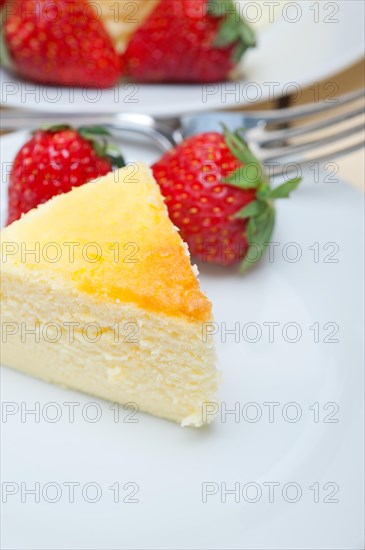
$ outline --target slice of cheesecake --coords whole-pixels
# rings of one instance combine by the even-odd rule
[[[133,35],[143,24],[146,19],[150,16],[161,0],[93,0],[92,4],[102,21],[112,41],[117,52],[123,54],[127,47],[128,43]]]
[[[212,319],[211,304],[201,291],[185,245],[169,218],[159,189],[148,167],[139,162],[61,195],[26,214],[1,232],[2,363],[46,380],[122,404],[131,403],[143,411],[188,425],[199,426],[204,424],[203,403],[216,400],[217,379],[213,344],[209,339],[206,328]]]

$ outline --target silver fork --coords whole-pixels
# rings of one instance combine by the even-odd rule
[[[357,150],[364,146],[364,89],[346,94],[331,102],[313,103],[289,108],[258,111],[236,112],[221,111],[187,115],[168,119],[160,119],[147,115],[120,113],[83,113],[79,114],[49,113],[4,110],[1,114],[1,126],[3,130],[34,129],[43,125],[68,123],[72,122],[72,126],[102,125],[110,129],[115,137],[124,136],[126,132],[135,132],[149,137],[165,151],[178,144],[186,137],[207,131],[220,131],[223,124],[232,130],[239,128],[244,129],[244,137],[253,152],[270,170],[270,175],[274,176],[282,172],[289,173],[296,170],[298,165],[303,166],[332,160]],[[323,148],[330,145],[331,149],[323,151]],[[318,137],[318,132],[326,133]]]

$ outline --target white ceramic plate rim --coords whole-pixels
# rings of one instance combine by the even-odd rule
[[[309,85],[328,78],[361,59],[364,51],[364,30],[362,24],[364,17],[364,4],[356,0],[339,0],[322,6],[317,16],[312,4],[305,0],[291,4],[301,10],[299,19],[295,24],[295,12],[288,12],[286,18],[280,10],[272,23],[258,30],[258,47],[248,52],[242,64],[243,78],[236,81],[213,85],[155,85],[121,84],[110,90],[90,90],[42,86],[23,82],[3,69],[0,70],[2,103],[7,106],[45,111],[76,112],[114,112],[143,113],[163,117],[198,111],[221,109],[256,104],[260,101],[277,98],[290,92],[296,94]],[[336,8],[335,15],[331,14],[331,4]],[[329,87],[328,92],[339,91]]]

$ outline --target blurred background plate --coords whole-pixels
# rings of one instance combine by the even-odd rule
[[[356,62],[363,56],[364,32],[364,2],[356,0],[338,0],[334,2],[311,2],[303,0],[298,2],[239,2],[239,8],[253,24],[257,28],[258,46],[255,50],[249,51],[243,60],[242,71],[243,76],[234,82],[210,85],[144,85],[122,83],[117,87],[107,90],[61,88],[25,83],[3,69],[0,74],[3,106],[67,112],[91,111],[96,109],[103,112],[109,111],[140,112],[155,115],[164,116],[209,109],[238,107],[297,93],[299,89],[330,76]],[[328,99],[338,91],[335,85],[330,83],[328,89]],[[316,100],[315,91],[312,100]]]
[[[278,221],[273,237],[276,254],[242,278],[236,271],[200,266],[202,286],[212,300],[219,329],[216,339],[220,370],[224,373],[220,394],[227,410],[238,410],[238,415],[221,413],[212,425],[199,430],[183,429],[172,423],[143,414],[135,415],[136,424],[128,421],[128,413],[121,408],[118,422],[112,404],[33,379],[10,369],[1,368],[2,400],[17,405],[20,411],[2,421],[1,484],[12,482],[19,490],[2,502],[2,547],[9,549],[130,549],[277,549],[308,548],[317,549],[363,549],[363,367],[362,363],[363,313],[363,195],[328,173],[321,172],[318,184],[310,170],[292,199],[278,202]],[[22,133],[2,137],[2,206],[6,207],[7,170],[27,134]],[[122,146],[127,160],[153,162],[159,155],[155,149],[131,140]],[[49,482],[54,484],[36,503],[34,495],[22,495],[21,487],[31,489],[39,482],[42,492]],[[232,335],[222,338],[223,322],[231,330],[238,322],[241,335],[236,342]],[[230,489],[239,486],[238,503],[231,493],[223,501],[222,482]],[[90,422],[85,412],[92,401],[91,419],[97,405],[101,414],[99,422]],[[20,409],[34,409],[39,402],[39,422],[32,413],[22,418]],[[76,403],[75,422],[69,422],[67,403]],[[218,491],[203,502],[203,483]],[[282,332],[287,323],[296,323],[302,332],[296,344],[296,328]],[[274,339],[270,343],[267,323],[278,323]],[[70,502],[67,483],[76,483],[74,502]],[[93,499],[99,487],[100,498],[93,503],[85,497],[85,487],[91,483],[88,498]],[[273,421],[269,421],[269,403],[276,403]],[[269,483],[277,484],[272,502],[269,498]],[[293,484],[286,498],[282,488],[288,483]],[[119,501],[115,502],[113,488],[120,487]],[[53,422],[57,406],[62,415]],[[257,325],[263,334],[257,341]],[[127,501],[132,492],[137,502]],[[248,493],[243,488],[251,483]]]

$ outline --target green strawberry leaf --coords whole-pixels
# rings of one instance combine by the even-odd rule
[[[119,148],[113,144],[109,143],[106,145],[105,155],[109,160],[114,168],[122,168],[127,165],[126,164],[124,158],[121,154]]]
[[[288,198],[291,192],[298,188],[301,181],[301,177],[297,177],[287,181],[275,188],[264,193],[264,197],[267,199],[271,199]],[[262,198],[263,193],[259,194]]]
[[[53,125],[44,125],[40,127],[40,131],[41,130],[48,132],[56,133],[60,131],[71,129],[71,126],[66,124],[55,124]],[[36,130],[32,133],[34,133],[39,130]]]
[[[256,189],[258,183],[260,179],[259,176],[253,178],[251,174],[248,174],[252,165],[245,166],[241,166],[226,178],[223,179],[222,182],[233,186],[234,187],[238,187],[241,189]],[[259,174],[258,169],[253,173]]]
[[[223,125],[225,141],[232,154],[244,165],[237,169],[225,179],[224,178],[223,182],[242,189],[256,188],[261,191],[267,184],[267,176],[260,162],[251,151],[249,147],[240,134],[238,130],[234,133],[230,132],[228,128]]]
[[[264,213],[267,208],[268,208],[268,203],[265,201],[261,200],[257,200],[251,202],[238,212],[236,213],[235,217],[241,219],[254,217],[259,216]]]
[[[249,247],[240,269],[243,274],[245,272],[255,264],[260,261],[266,250],[270,242],[270,239],[272,235],[275,224],[275,210],[272,206],[268,206],[261,216],[250,218],[247,229],[247,235],[249,243]]]
[[[242,20],[242,22],[240,26],[240,34],[242,43],[245,43],[247,48],[256,46],[256,42],[255,33],[252,28],[246,21]]]
[[[125,167],[126,165],[124,158],[122,155],[116,156],[107,155],[107,157],[113,167],[113,168],[117,168],[117,169]]]
[[[232,0],[209,0],[207,6],[207,14],[213,17],[223,19],[214,43],[215,47],[224,47],[236,43],[236,46],[233,51],[233,63],[235,64],[239,61],[243,54],[247,49],[256,45],[255,34],[253,30],[247,22],[241,18]]]
[[[11,69],[13,65],[4,36],[3,20],[6,15],[6,11],[4,7],[0,11],[0,65],[7,69]]]
[[[107,143],[106,152],[108,155],[112,156],[112,155],[116,156],[120,155],[120,151],[118,147],[114,144],[110,143]]]
[[[227,145],[231,151],[234,156],[244,164],[255,164],[260,165],[260,163],[254,155],[249,148],[247,143],[243,139],[238,130],[233,133],[223,124],[224,135]]]
[[[232,53],[232,60],[234,64],[234,65],[238,64],[240,60],[246,51],[247,51],[248,47],[244,42],[240,41],[239,41],[235,47]]]
[[[94,125],[96,126],[92,126],[80,127],[78,128],[78,132],[85,137],[85,135],[95,136],[111,136],[111,134],[105,127]]]
[[[100,157],[107,157],[106,152],[107,144],[105,140],[104,139],[101,143],[99,140],[94,139],[90,139],[90,138],[83,135],[84,138],[88,140],[91,144],[96,154]]]
[[[78,128],[79,134],[85,139],[91,142],[94,150],[99,157],[106,158],[109,160],[113,168],[123,168],[126,164],[124,158],[121,154],[119,148],[105,139],[105,136],[111,136],[111,133],[105,128],[101,126],[87,126]]]
[[[236,41],[240,38],[240,31],[238,25],[235,24],[235,16],[226,15],[221,25],[219,33],[215,40],[214,45],[219,47],[222,46],[226,46],[231,44]]]

